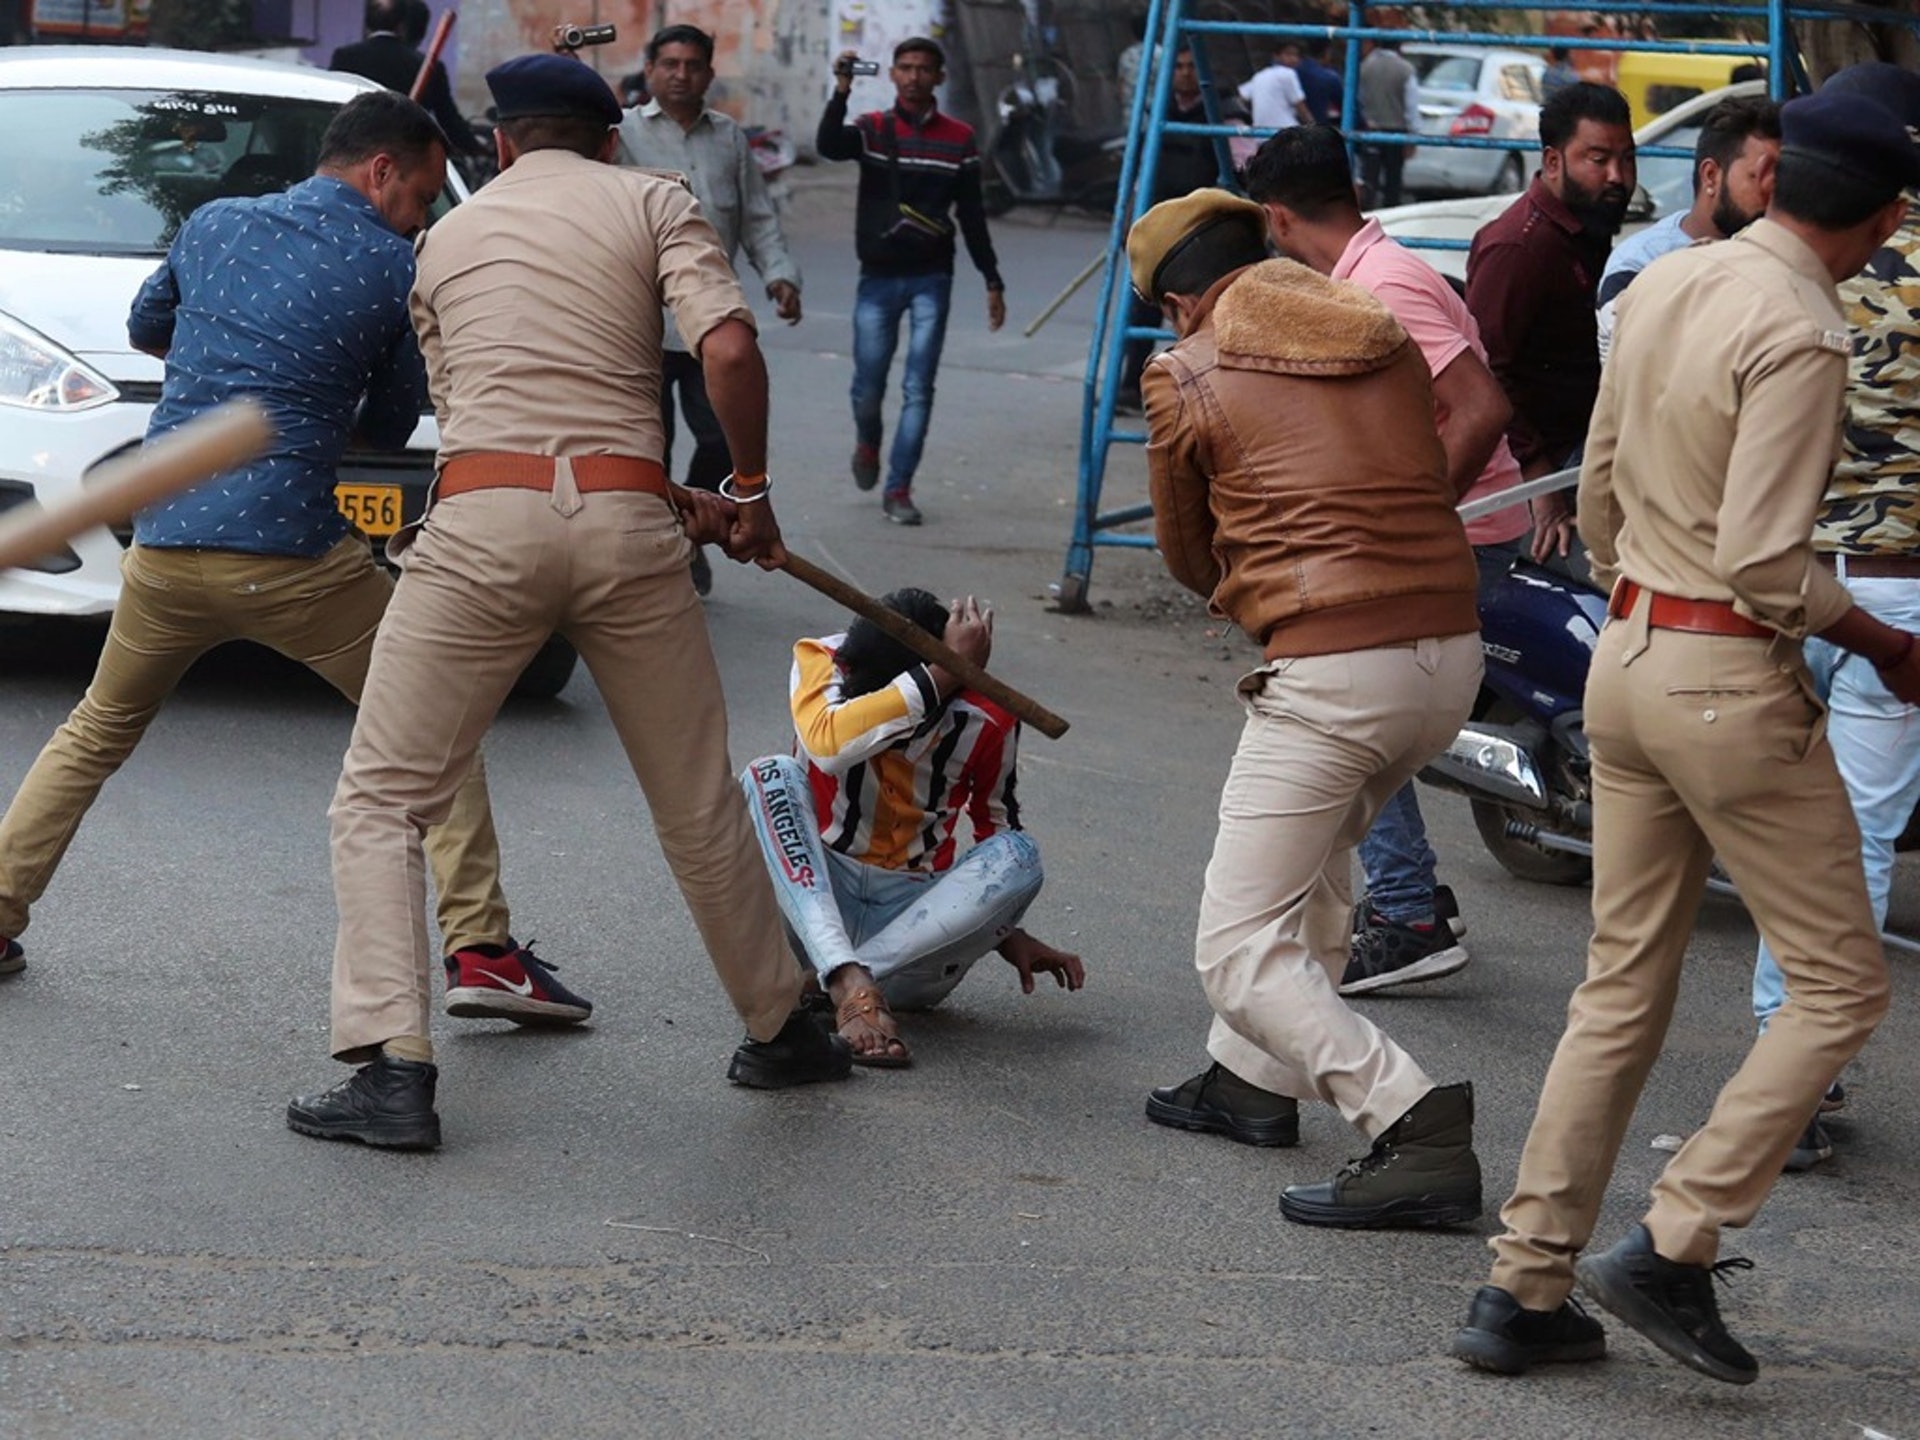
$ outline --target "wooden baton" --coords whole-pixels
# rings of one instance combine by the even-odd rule
[[[1013,689],[880,601],[790,551],[782,568],[793,577],[869,621],[929,663],[939,665],[959,678],[964,686],[995,702],[1048,738],[1058,739],[1068,731],[1068,722],[1023,693]]]
[[[0,569],[36,560],[58,550],[70,538],[94,526],[122,521],[135,511],[260,455],[271,442],[275,431],[258,403],[244,399],[225,403],[134,452],[98,467],[85,482],[79,495],[53,507],[24,506],[0,520]]]
[[[438,61],[448,39],[450,31],[457,17],[457,13],[450,9],[442,12],[438,18],[421,66],[408,93],[408,98],[419,104],[429,81],[434,64]]]

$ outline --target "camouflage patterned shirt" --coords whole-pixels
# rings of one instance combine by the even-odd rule
[[[1853,335],[1842,456],[1828,489],[1814,531],[1815,549],[1852,555],[1920,556],[1920,212],[1911,212],[1902,226],[1859,275],[1838,287]]]

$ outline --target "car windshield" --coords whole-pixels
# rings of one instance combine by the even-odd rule
[[[1675,128],[1655,142],[1663,147],[1672,146],[1686,151],[1689,158],[1641,155],[1637,162],[1637,180],[1654,202],[1653,218],[1661,218],[1690,207],[1693,199],[1691,154],[1699,139],[1702,126],[1695,124]]]
[[[78,89],[0,90],[0,247],[66,253],[153,256],[164,255],[182,221],[198,206],[213,198],[258,196],[283,190],[313,174],[325,129],[339,108],[333,101],[197,91]],[[449,190],[434,211],[436,217],[454,202]]]
[[[1428,90],[1444,90],[1471,93],[1478,88],[1481,62],[1478,57],[1443,55],[1417,55],[1411,56],[1421,85]]]

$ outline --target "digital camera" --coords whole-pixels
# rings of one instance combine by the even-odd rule
[[[584,47],[612,43],[616,38],[616,27],[612,24],[585,25],[561,24],[553,29],[553,46],[556,51],[574,52]]]
[[[849,61],[841,61],[836,64],[836,73],[855,77],[870,76],[877,76],[881,70],[879,63],[869,60],[856,58]]]

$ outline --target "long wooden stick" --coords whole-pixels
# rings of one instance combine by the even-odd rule
[[[48,508],[22,506],[0,521],[0,569],[29,562],[58,551],[67,540],[91,527],[121,521],[135,511],[260,455],[272,441],[274,430],[264,411],[254,400],[236,400],[210,411],[146,446],[93,472],[76,498]]]
[[[1024,329],[1023,338],[1030,338],[1105,264],[1106,256],[1104,251],[1095,255],[1082,270]]]
[[[1058,739],[1069,729],[1068,722],[1023,693],[1013,689],[873,597],[790,551],[783,568],[793,577],[874,624],[928,662],[950,671],[966,686],[998,704],[1049,738]]]
[[[438,18],[421,66],[408,93],[408,97],[417,103],[421,100],[431,75],[434,64],[438,61],[457,16],[456,12],[450,9],[442,12]]]

